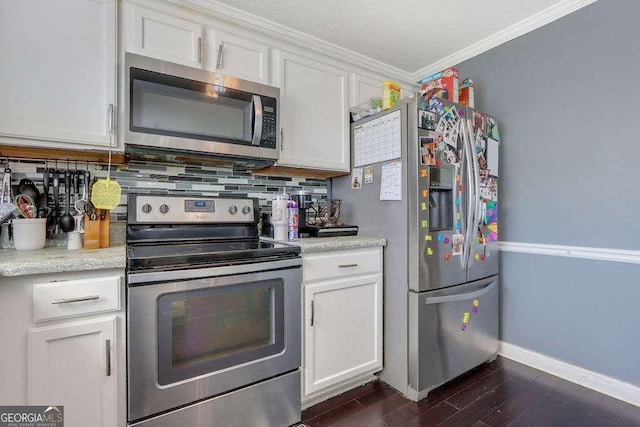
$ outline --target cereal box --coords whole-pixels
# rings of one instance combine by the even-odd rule
[[[463,81],[459,87],[459,104],[474,108],[474,85],[473,81],[469,78],[468,78]]]
[[[455,103],[459,102],[459,97],[458,93],[459,87],[459,71],[455,68],[452,67],[432,75],[423,79],[418,83],[421,84],[423,94],[427,92],[433,92],[433,96],[451,101]]]
[[[391,81],[386,81],[382,83],[383,95],[383,104],[382,108],[387,109],[393,107],[400,98],[401,89],[398,83]]]

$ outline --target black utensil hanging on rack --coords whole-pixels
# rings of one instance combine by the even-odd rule
[[[65,210],[64,214],[60,217],[60,227],[63,232],[69,232],[74,230],[75,225],[75,221],[73,217],[70,213],[70,198],[72,181],[71,177],[71,173],[68,168],[65,174]]]
[[[59,187],[60,173],[58,169],[55,169],[53,173],[53,186],[54,208],[54,222],[57,235],[57,231],[59,223],[58,219],[60,216],[59,192]]]

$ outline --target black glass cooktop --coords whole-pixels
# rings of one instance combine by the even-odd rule
[[[211,241],[160,243],[156,242],[141,243],[127,246],[127,261],[129,270],[160,269],[177,269],[201,267],[231,265],[247,263],[263,262],[292,257],[299,257],[300,247],[253,239],[245,240]]]

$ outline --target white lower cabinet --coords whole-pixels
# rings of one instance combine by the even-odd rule
[[[124,271],[119,269],[85,271],[11,277],[3,277],[0,286],[0,335],[4,344],[0,369],[0,403],[7,405],[64,406],[64,426],[69,427],[124,427],[126,422],[125,332]]]
[[[116,380],[118,372],[113,349],[116,344],[116,331],[117,317],[112,316],[99,319],[66,323],[61,325],[31,329],[28,333],[28,405],[63,405],[65,426],[96,426],[109,427],[117,425],[116,418],[117,387]]]
[[[319,396],[330,397],[333,392],[346,390],[359,379],[368,377],[382,369],[382,247],[328,252],[318,254],[303,255],[303,318],[304,322],[303,375],[303,401],[320,401]]]

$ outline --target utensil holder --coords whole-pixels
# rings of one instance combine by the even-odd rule
[[[85,215],[84,222],[84,249],[96,249],[100,248],[100,223],[99,219],[91,220],[89,215]]]
[[[34,250],[41,249],[45,246],[46,238],[46,218],[37,218],[19,219],[17,218],[12,220],[14,246],[16,250]]]

